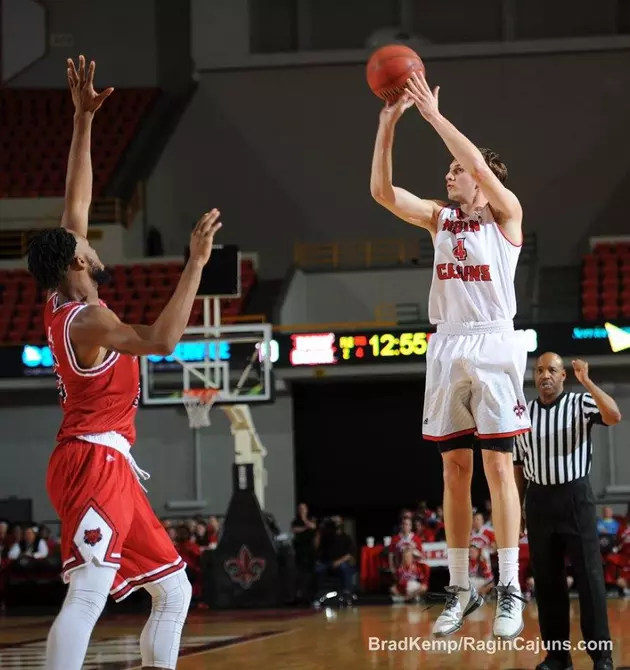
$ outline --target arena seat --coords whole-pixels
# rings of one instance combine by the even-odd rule
[[[119,317],[130,323],[152,323],[172,295],[183,267],[182,263],[157,263],[114,266],[112,270],[112,282],[100,290],[100,296]],[[45,342],[43,315],[45,293],[37,288],[31,275],[25,270],[0,270],[0,343],[11,344],[39,344]],[[246,299],[256,280],[255,270],[251,259],[243,259],[242,264],[241,298],[222,301],[222,319],[240,315]],[[192,311],[189,325],[203,325],[203,310],[201,302],[197,300]]]
[[[62,197],[64,193],[65,174],[72,131],[73,107],[71,97],[65,89],[53,90],[28,90],[4,88],[0,93],[0,197]],[[94,197],[100,197],[113,175],[127,147],[159,93],[156,89],[117,89],[99,112],[99,120],[92,130],[92,151],[94,171]]]
[[[630,318],[630,242],[620,242],[600,243],[596,244],[592,252],[583,258],[581,282],[581,313],[585,321],[595,321],[603,319]]]

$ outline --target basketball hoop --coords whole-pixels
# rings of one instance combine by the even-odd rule
[[[205,389],[193,389],[185,390],[183,394],[183,400],[189,419],[190,428],[196,428],[207,427],[211,425],[209,414],[213,405],[218,398],[219,389],[213,388],[207,388]]]

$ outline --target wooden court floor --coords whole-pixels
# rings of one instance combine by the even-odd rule
[[[311,611],[301,610],[278,612],[192,613],[184,630],[181,653],[178,669],[249,670],[256,668],[267,670],[384,670],[457,669],[464,670],[511,670],[533,669],[544,655],[533,650],[538,634],[536,604],[531,602],[525,612],[526,625],[520,643],[530,648],[494,650],[490,645],[494,604],[488,604],[470,617],[461,632],[447,639],[455,649],[420,646],[431,644],[430,628],[441,607],[426,610],[416,605],[359,607],[352,609]],[[96,628],[84,668],[91,670],[121,670],[141,667],[138,651],[138,638],[144,621],[141,617],[123,615],[104,618]],[[0,668],[26,670],[43,669],[45,640],[51,617],[7,618],[0,619]],[[630,668],[630,600],[609,600],[609,611],[615,669]],[[572,643],[577,644],[580,639],[578,602],[572,601]],[[573,653],[575,670],[590,670],[593,666],[585,652],[579,650]],[[370,644],[401,645],[400,650],[370,650]]]

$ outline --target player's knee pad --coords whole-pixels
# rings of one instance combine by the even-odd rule
[[[83,620],[95,625],[104,608],[116,574],[116,568],[100,566],[92,561],[70,575],[69,587],[64,604],[64,608],[72,609],[78,612]]]
[[[144,587],[152,597],[152,608],[150,617],[141,634],[140,643],[142,661],[143,667],[155,667],[172,669],[176,668],[182,630],[188,611],[192,595],[192,587],[183,570],[156,584],[149,584]]]
[[[184,571],[182,570],[162,581],[156,584],[147,584],[145,588],[152,598],[153,608],[161,611],[165,613],[176,614],[180,613],[185,617],[189,607],[192,595],[192,587]]]

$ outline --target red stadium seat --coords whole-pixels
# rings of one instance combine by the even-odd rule
[[[112,269],[113,283],[100,289],[100,297],[118,316],[132,323],[153,323],[172,295],[183,267],[181,263],[159,263],[143,265],[116,266]],[[45,293],[38,288],[27,270],[0,270],[0,341],[10,344],[40,343],[45,341],[43,314]],[[255,282],[255,271],[250,261],[243,261],[242,274],[242,298],[222,302],[222,317],[237,316],[241,311],[244,301]],[[203,325],[203,306],[201,301],[195,301],[191,314],[190,324]],[[585,305],[593,305],[596,311],[599,297],[595,289],[584,294]]]
[[[0,93],[1,152],[9,168],[0,181],[0,192],[10,197],[61,197],[64,191],[64,175],[72,129],[68,122],[72,117],[72,101],[66,90],[47,90],[3,89]],[[94,197],[101,196],[130,142],[137,132],[144,118],[157,98],[158,92],[154,90],[117,89],[116,93],[100,111],[100,122],[93,128]]]
[[[599,310],[596,305],[595,307],[589,306],[584,306],[582,310],[582,315],[585,321],[594,321],[598,320],[599,316]]]
[[[602,307],[601,312],[602,316],[607,319],[615,319],[619,317],[620,312],[620,308],[618,303],[605,303]]]

